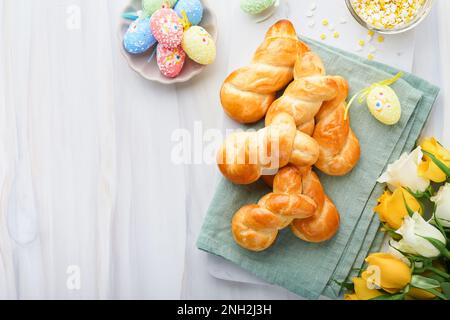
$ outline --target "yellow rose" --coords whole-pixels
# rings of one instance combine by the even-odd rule
[[[378,286],[390,293],[397,293],[409,284],[412,276],[411,271],[407,264],[387,253],[375,253],[366,258],[366,261],[369,265],[368,269],[362,273],[362,279],[368,282]]]
[[[381,221],[387,224],[387,226],[393,229],[397,230],[402,226],[404,217],[408,216],[408,212],[407,208],[405,204],[405,200],[410,209],[416,212],[422,213],[422,209],[420,203],[406,190],[402,188],[398,188],[392,194],[390,191],[386,191],[378,200],[379,204],[374,210],[377,214],[378,213]]]
[[[447,178],[445,173],[434,163],[430,157],[424,155],[424,160],[419,164],[418,171],[420,176],[426,178],[435,182],[440,183],[444,182]],[[448,167],[450,167],[450,151],[446,149],[438,143],[435,138],[427,138],[420,141],[420,146],[422,150],[426,151],[434,156]]]
[[[345,295],[345,300],[369,300],[384,295],[381,291],[374,289],[370,289],[367,281],[361,278],[353,278],[354,288],[355,292],[356,293],[352,294]]]
[[[415,288],[411,288],[409,292],[408,293],[408,297],[418,300],[431,300],[437,297],[433,294],[421,289]]]

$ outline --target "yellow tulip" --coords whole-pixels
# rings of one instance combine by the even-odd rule
[[[375,253],[366,258],[366,261],[369,265],[368,270],[362,273],[362,278],[370,283],[378,286],[390,293],[396,293],[406,287],[410,282],[412,277],[410,268],[405,263],[393,256],[387,253]]]
[[[418,168],[419,176],[423,177],[435,182],[440,183],[444,182],[447,178],[444,172],[433,162],[431,158],[425,155],[424,160],[420,163]],[[425,151],[429,152],[448,167],[450,167],[450,151],[446,149],[438,143],[435,138],[425,138],[420,143],[420,147]]]
[[[367,281],[361,278],[353,278],[354,288],[355,292],[352,294],[345,295],[345,300],[368,300],[384,295],[381,291],[374,289],[369,288],[368,283]]]
[[[416,212],[422,213],[422,209],[420,203],[412,196],[410,192],[402,188],[398,188],[392,193],[389,191],[387,191],[382,195],[378,201],[379,205],[375,207],[374,211],[379,214],[380,220],[385,223],[389,227],[396,230],[402,226],[404,217],[408,215],[408,211],[405,204],[405,200],[410,209]]]

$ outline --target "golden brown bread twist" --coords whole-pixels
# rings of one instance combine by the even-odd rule
[[[286,113],[279,113],[273,120],[271,125],[256,132],[241,132],[230,135],[222,146],[218,153],[217,162],[220,170],[224,176],[234,183],[239,184],[250,184],[257,181],[262,175],[275,174],[278,169],[283,167],[290,163],[300,166],[312,166],[317,161],[319,154],[319,147],[316,141],[311,137],[297,130],[293,117]]]
[[[261,251],[270,247],[274,242],[280,230],[285,228],[292,223],[293,219],[304,219],[312,216],[316,213],[317,206],[311,198],[302,194],[302,178],[299,170],[289,166],[283,169],[275,176],[273,187],[273,192],[263,197],[258,204],[250,205],[244,207],[235,214],[232,220],[232,231],[233,237],[238,244],[242,247],[252,251]]]
[[[303,194],[308,196],[314,200],[317,206],[316,214],[310,218],[294,220],[291,225],[291,229],[296,236],[305,241],[309,242],[318,243],[330,240],[338,231],[340,224],[340,216],[336,207],[332,201],[325,193],[322,185],[317,175],[313,171],[311,167],[307,167],[303,168],[298,168],[302,175],[303,187]]]
[[[335,98],[338,94],[338,87],[335,77],[329,76],[325,76],[325,68],[322,61],[319,56],[307,50],[299,50],[294,71],[294,80],[286,89],[283,95],[272,104],[269,109],[266,116],[266,125],[270,125],[274,116],[285,111],[294,117],[298,129],[307,134],[312,135],[315,127],[315,117],[319,111],[324,101]]]
[[[316,212],[312,217],[304,219],[297,219],[292,222],[291,229],[296,236],[305,241],[309,242],[318,243],[326,241],[332,238],[338,231],[340,224],[340,216],[338,211],[334,204],[325,193],[322,185],[318,177],[313,171],[311,167],[299,167],[289,166],[298,171],[302,179],[302,193],[314,200],[317,206]],[[272,186],[274,182],[274,176],[264,176],[263,179],[269,186]]]
[[[335,98],[335,99],[325,102],[316,117],[316,127],[314,131],[313,138],[319,143],[320,149],[320,156],[315,166],[320,170],[325,173],[332,176],[343,176],[350,172],[357,164],[361,156],[360,144],[358,139],[350,127],[350,118],[345,119],[346,98],[340,97]],[[346,97],[348,94],[348,86],[347,82],[343,78],[339,85],[341,87],[340,92],[346,92]]]
[[[347,81],[339,76],[325,76],[325,69],[320,57],[314,53],[309,51],[299,50],[294,72],[294,80],[288,87],[283,95],[270,106],[266,119],[266,125],[270,125],[277,114],[286,112],[294,117],[298,129],[313,136],[320,145],[320,155],[316,167],[328,175],[337,176],[345,175],[355,167],[360,157],[360,144],[350,127],[349,119],[344,120],[345,108],[345,100],[347,99],[349,90]]]
[[[265,115],[269,107],[275,99],[277,92],[287,86],[293,80],[293,69],[296,59],[297,52],[299,47],[303,46],[299,41],[294,27],[290,21],[282,20],[272,26],[267,33],[264,41],[257,50],[250,65],[239,69],[233,72],[225,81],[221,90],[221,102],[225,112],[233,119],[241,123],[254,123],[262,119]]]

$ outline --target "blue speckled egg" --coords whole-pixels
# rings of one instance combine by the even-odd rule
[[[175,6],[174,9],[180,18],[183,18],[182,13],[183,9],[185,11],[189,20],[192,25],[198,25],[201,21],[203,17],[203,13],[204,9],[201,1],[199,0],[179,0]]]
[[[129,28],[124,37],[124,47],[126,51],[132,54],[140,54],[145,52],[157,42],[153,35],[151,31],[150,24],[150,17],[143,17],[145,18],[140,18],[133,22],[131,24]]]

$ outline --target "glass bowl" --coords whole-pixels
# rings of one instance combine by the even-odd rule
[[[424,0],[424,3],[421,8],[417,13],[414,19],[412,19],[409,23],[400,25],[400,26],[392,28],[381,28],[368,23],[361,17],[359,15],[354,9],[352,4],[352,0],[345,0],[347,6],[350,12],[357,22],[364,27],[370,30],[383,34],[395,34],[404,32],[412,29],[422,22],[428,15],[431,11],[434,0]]]

